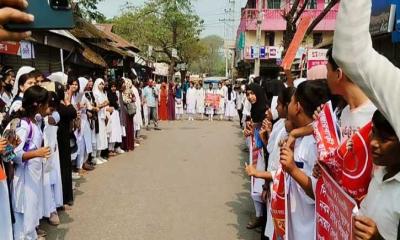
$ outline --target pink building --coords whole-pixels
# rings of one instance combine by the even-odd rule
[[[282,47],[284,31],[286,30],[286,22],[282,16],[284,12],[290,10],[292,0],[248,0],[246,6],[242,8],[241,15],[241,19],[237,33],[237,41],[236,60],[239,72],[243,72],[240,68],[244,66],[246,70],[251,69],[254,63],[254,47],[256,44],[256,30],[257,26],[258,4],[262,4],[263,12],[261,45],[263,46],[261,49],[262,66],[269,68],[276,65],[277,60],[279,63],[279,54],[274,56],[269,56],[270,47],[274,52],[278,49]],[[308,37],[304,43],[304,47],[312,47],[326,41],[330,41],[333,37],[333,32],[335,28],[335,22],[338,9],[338,4],[325,17],[317,26],[314,30],[313,34]],[[331,0],[310,0],[308,6],[302,15],[310,15],[317,17]]]

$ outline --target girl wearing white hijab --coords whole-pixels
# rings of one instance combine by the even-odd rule
[[[34,85],[36,85],[36,80],[33,76],[29,76],[29,72],[30,73],[35,70],[34,68],[27,66],[22,66],[18,71],[16,75],[16,80],[15,80],[12,92],[13,96],[13,101],[9,110],[10,115],[12,112],[16,112],[21,108],[22,104],[23,93],[30,87]]]
[[[96,135],[96,151],[93,151],[93,157],[95,157],[99,158],[102,162],[107,162],[107,160],[102,158],[101,155],[101,151],[106,149],[108,148],[107,131],[105,120],[106,120],[106,113],[107,107],[109,103],[107,96],[104,91],[104,80],[100,78],[98,78],[95,82],[93,86],[93,93],[97,106],[99,109],[98,113],[99,131]]]
[[[84,93],[85,93],[85,89],[89,81],[89,80],[83,77],[78,78],[79,84],[79,91],[76,95],[76,100],[79,106],[77,110],[80,114],[80,128],[75,131],[75,135],[77,139],[78,150],[77,163],[77,168],[80,169],[91,170],[94,168],[89,167],[85,162],[89,154],[93,153],[92,142],[92,134],[89,121],[87,114],[87,110],[92,110],[92,106],[90,102],[86,97]]]

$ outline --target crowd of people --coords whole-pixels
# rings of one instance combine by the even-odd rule
[[[321,176],[321,164],[317,164],[320,160],[320,150],[317,146],[318,139],[314,135],[314,125],[324,104],[331,101],[339,132],[340,144],[345,144],[348,153],[353,150],[352,138],[367,124],[372,123],[372,129],[369,134],[369,150],[373,164],[372,171],[367,173],[371,179],[367,186],[368,192],[362,199],[354,199],[359,206],[358,212],[354,212],[352,229],[354,236],[350,239],[400,239],[400,205],[398,201],[400,194],[400,162],[398,158],[400,154],[398,100],[398,96],[394,93],[400,89],[399,78],[399,70],[388,60],[373,49],[369,29],[369,21],[371,5],[371,0],[341,0],[333,47],[327,54],[327,79],[280,83],[271,96],[269,90],[261,86],[259,77],[246,87],[246,96],[251,105],[247,110],[248,116],[244,115],[244,134],[250,153],[250,163],[245,166],[246,173],[253,178],[251,193],[257,216],[248,223],[247,229],[262,227],[261,239],[280,239],[283,230],[285,239],[315,239],[317,222],[316,203],[316,182]],[[281,223],[274,218],[274,204],[280,193],[276,186],[279,174],[284,174],[286,219]],[[337,182],[350,197],[355,192],[350,192]],[[330,233],[337,236],[342,233]]]

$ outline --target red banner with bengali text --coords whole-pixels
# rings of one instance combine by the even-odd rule
[[[342,163],[342,174],[340,180],[338,181],[344,190],[360,204],[366,195],[368,191],[369,184],[372,176],[373,166],[369,135],[372,130],[372,123],[369,123],[351,137],[353,147],[348,150],[346,142],[341,145],[337,152],[337,161]]]
[[[205,100],[206,106],[212,106],[216,109],[219,108],[220,96],[219,94],[206,94],[206,98]]]
[[[274,229],[274,233],[273,240],[281,240],[285,239],[286,229],[285,225],[286,223],[286,209],[285,186],[285,175],[281,167],[276,173],[274,177],[273,182],[271,197],[271,213],[273,221]]]
[[[316,194],[315,192],[316,200],[316,239],[322,239],[349,240],[353,240],[353,215],[357,210],[357,204],[336,182],[321,165],[321,176],[318,180],[316,187]]]

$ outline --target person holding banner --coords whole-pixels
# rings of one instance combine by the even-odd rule
[[[286,145],[281,148],[280,162],[284,171],[288,174],[286,182],[287,202],[287,220],[286,233],[287,239],[293,240],[314,239],[315,235],[315,205],[313,189],[315,182],[312,176],[312,170],[318,158],[318,152],[316,142],[313,135],[297,138],[294,145],[294,150],[289,146]],[[329,92],[328,87],[325,81],[316,80],[312,81],[305,81],[299,85],[288,107],[288,118],[295,128],[305,127],[313,123],[313,114],[317,107],[326,102],[329,98]]]
[[[250,136],[249,146],[250,149],[249,154],[250,164],[254,166],[258,171],[265,171],[265,164],[263,150],[263,143],[260,137],[260,132],[262,123],[265,117],[265,112],[267,108],[266,99],[265,93],[261,86],[255,84],[251,84],[247,86],[246,94],[247,98],[251,105],[251,123],[250,123],[252,130]],[[260,178],[251,178],[251,196],[253,200],[256,212],[256,218],[248,223],[247,228],[249,229],[253,229],[262,225],[264,217],[263,214],[263,210],[264,206],[262,198],[262,193],[265,180]]]
[[[393,128],[380,111],[376,111],[372,118],[373,125],[371,147],[372,149],[373,163],[380,167],[375,172],[369,186],[367,195],[361,204],[359,215],[355,217],[354,231],[355,235],[355,239],[379,239],[394,240],[400,238],[399,227],[400,229],[400,205],[398,202],[400,198],[400,162],[398,158],[400,155],[400,142]]]
[[[214,100],[213,100],[216,93],[216,92],[213,88],[213,84],[211,83],[209,83],[209,87],[206,91],[205,93],[206,95],[206,114],[208,115],[208,119],[209,121],[213,121],[214,112],[215,108],[214,104]]]

